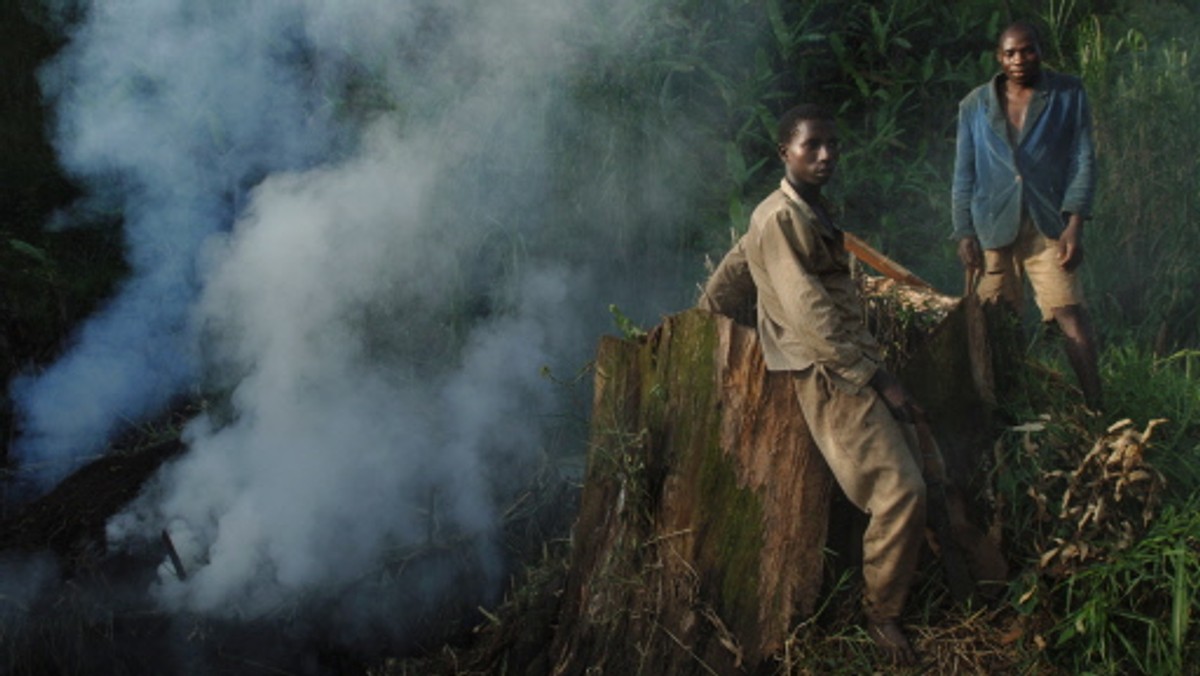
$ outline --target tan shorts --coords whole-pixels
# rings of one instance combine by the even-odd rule
[[[1023,302],[1023,278],[1028,278],[1034,293],[1034,299],[1045,321],[1052,321],[1054,309],[1074,305],[1084,305],[1082,286],[1077,273],[1062,268],[1057,260],[1058,250],[1057,241],[1048,238],[1038,230],[1026,214],[1022,221],[1016,241],[1007,247],[984,250],[984,272],[976,290],[978,296],[985,301],[1002,299],[1019,309]]]

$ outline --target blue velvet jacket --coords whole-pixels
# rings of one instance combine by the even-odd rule
[[[1006,115],[996,87],[1003,86],[1003,73],[973,91],[960,102],[957,138],[957,148],[952,197],[954,238],[976,236],[985,249],[999,248],[1014,242],[1019,229],[1022,207],[1026,208],[1039,231],[1056,240],[1065,228],[1068,214],[1077,214],[1089,219],[1095,190],[1095,161],[1089,103],[1079,78],[1044,70],[1014,145],[1009,138]]]

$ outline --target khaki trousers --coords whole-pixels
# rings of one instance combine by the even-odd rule
[[[926,513],[926,489],[920,466],[918,448],[913,430],[895,420],[881,397],[869,386],[858,388],[819,365],[794,373],[794,388],[813,437],[839,485],[852,503],[870,516],[863,540],[864,607],[869,621],[894,620],[902,612],[916,568],[924,533]]]

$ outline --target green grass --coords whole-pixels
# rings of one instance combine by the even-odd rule
[[[1049,649],[1038,659],[1073,673],[1177,673],[1200,656],[1200,637],[1192,620],[1200,600],[1200,519],[1195,496],[1200,488],[1200,417],[1200,371],[1196,371],[1194,352],[1181,352],[1165,358],[1155,357],[1147,346],[1130,341],[1109,347],[1101,356],[1108,411],[1101,419],[1081,413],[1069,371],[1046,345],[1030,354],[1035,368],[1045,376],[1029,379],[1010,408],[1017,421],[1036,423],[1012,430],[1002,438],[1003,460],[994,479],[1013,555],[1023,562],[1023,573],[1011,584],[1010,595],[1015,609],[1043,626]],[[1088,562],[1062,570],[1038,565],[1039,557],[1055,546],[1055,538],[1073,538],[1075,520],[1058,517],[1066,475],[1075,469],[1106,426],[1124,417],[1139,431],[1152,419],[1167,419],[1152,434],[1144,458],[1166,477],[1166,489],[1150,523],[1143,529],[1137,517],[1131,518],[1134,538],[1125,546],[1115,534],[1094,534],[1087,542],[1102,553]],[[1126,509],[1126,514],[1140,514],[1141,504],[1126,504],[1108,503],[1115,509]]]

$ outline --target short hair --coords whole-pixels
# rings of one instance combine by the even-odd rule
[[[1002,44],[1005,37],[1010,34],[1022,34],[1028,36],[1033,42],[1035,47],[1040,51],[1042,46],[1040,32],[1036,25],[1031,22],[1023,20],[1019,20],[1010,24],[999,34],[996,45],[998,49]]]
[[[786,111],[779,119],[777,135],[778,143],[782,145],[787,145],[795,134],[800,122],[808,120],[819,120],[833,122],[835,121],[833,114],[825,107],[815,103],[802,103]]]

